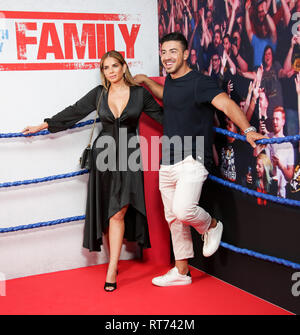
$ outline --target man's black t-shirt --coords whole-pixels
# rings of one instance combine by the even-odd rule
[[[164,119],[163,124],[164,134],[162,142],[162,164],[166,165],[176,163],[191,155],[202,162],[209,171],[213,162],[212,157],[213,131],[213,120],[215,109],[210,102],[219,94],[223,92],[212,78],[195,71],[191,71],[179,78],[173,79],[168,75],[165,82],[163,97],[164,109]],[[174,145],[170,145],[172,137],[182,142],[182,146],[178,145],[178,141],[174,141]],[[201,147],[204,138],[203,150]]]

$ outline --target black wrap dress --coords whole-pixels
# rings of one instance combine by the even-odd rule
[[[99,109],[99,116],[103,129],[92,144],[92,166],[89,176],[85,223],[84,229],[83,246],[91,251],[100,251],[102,243],[102,234],[107,231],[110,217],[119,211],[125,206],[129,205],[125,217],[125,239],[129,241],[136,241],[143,248],[150,248],[150,241],[146,213],[144,191],[144,183],[140,151],[138,141],[138,126],[141,113],[144,112],[162,125],[163,117],[162,108],[145,88],[138,86],[130,86],[130,96],[127,104],[119,118],[115,118],[108,104],[108,93],[105,89]],[[99,85],[93,89],[73,105],[68,107],[51,118],[44,119],[48,124],[48,130],[53,133],[64,130],[69,128],[92,112],[96,110],[103,86]],[[131,161],[135,164],[128,164],[126,168],[126,163]]]

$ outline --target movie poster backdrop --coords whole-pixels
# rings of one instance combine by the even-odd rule
[[[241,107],[250,123],[261,133],[270,138],[299,134],[300,97],[300,30],[298,16],[300,17],[300,0],[245,0],[158,0],[159,38],[168,33],[177,31],[183,33],[189,42],[189,64],[191,68],[215,79],[220,87]],[[300,200],[300,165],[299,142],[289,142],[260,145],[254,150],[246,143],[228,136],[215,134],[214,159],[217,174],[225,179],[257,191],[281,197]],[[216,110],[215,115],[215,126],[226,129],[232,132],[242,134],[237,126],[222,113]],[[265,206],[268,201],[257,198],[258,205]],[[164,69],[160,62],[160,74],[166,76]]]

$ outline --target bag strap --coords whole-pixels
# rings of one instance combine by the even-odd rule
[[[98,101],[96,112],[96,114],[93,124],[89,142],[88,147],[91,147],[91,144],[93,136],[95,126],[97,118],[99,115],[99,111],[101,102],[105,88],[103,86],[100,97]]]

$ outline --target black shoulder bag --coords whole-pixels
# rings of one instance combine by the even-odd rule
[[[104,88],[103,86],[100,97],[98,101],[97,110],[96,115],[94,120],[90,137],[89,143],[85,149],[84,150],[79,160],[80,164],[80,166],[82,169],[86,169],[90,170],[91,169],[92,155],[92,149],[91,144],[93,136],[95,126],[97,118],[99,115],[99,111],[102,98],[104,90]]]

